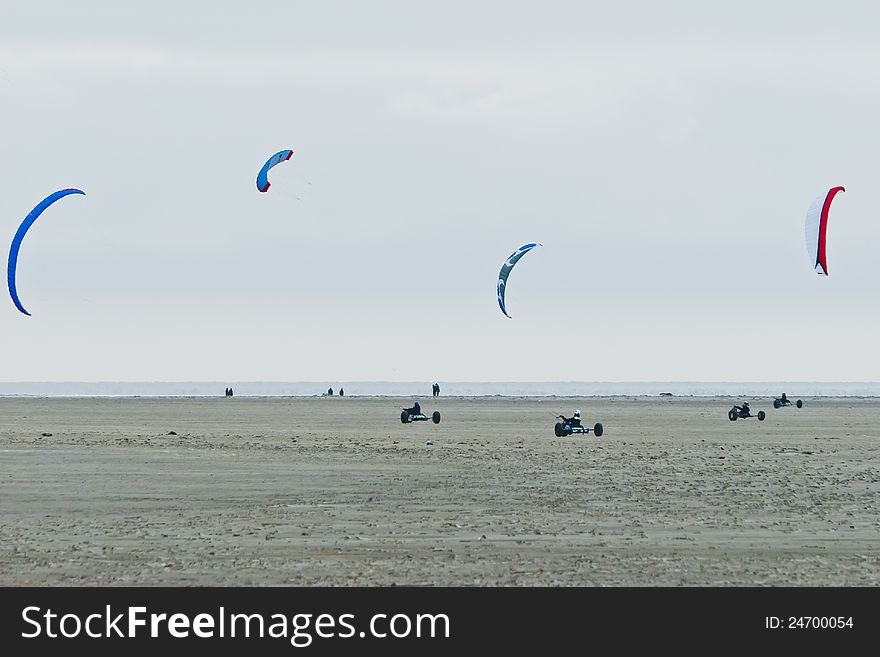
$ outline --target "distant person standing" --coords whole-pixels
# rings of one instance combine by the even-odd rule
[[[229,395],[231,398],[234,394],[233,388],[231,386],[229,389]]]
[[[225,396],[229,397],[229,388],[227,387],[224,392]]]
[[[339,396],[344,396],[344,389],[341,387],[340,386],[339,392]]]
[[[328,388],[327,395],[329,396],[333,396],[333,391],[332,387],[330,388]]]

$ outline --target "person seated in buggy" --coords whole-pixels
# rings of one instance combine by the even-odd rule
[[[409,408],[404,409],[408,414],[413,415],[420,415],[421,413],[420,405],[418,401],[415,401],[413,406]]]
[[[741,407],[741,410],[744,415],[749,415],[750,413],[749,403],[744,401]]]
[[[789,401],[787,398],[786,393],[783,392],[781,396],[780,401],[784,404],[788,402]]]
[[[579,409],[574,411],[574,415],[570,418],[563,416],[562,417],[563,422],[571,426],[581,426],[581,413]]]

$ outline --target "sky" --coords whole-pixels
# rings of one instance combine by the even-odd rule
[[[877,117],[880,113],[880,9],[867,2],[600,2],[391,1],[357,2],[83,2],[6,3],[0,22],[0,241],[8,244],[24,216],[51,191],[76,186],[87,194],[61,199],[41,216],[26,237],[19,257],[18,292],[31,317],[0,303],[1,381],[350,380],[581,381],[880,381],[876,341],[880,202]],[[834,202],[828,230],[828,278],[815,275],[804,244],[804,216],[812,200],[837,184],[847,188]],[[501,264],[517,247],[530,241],[544,244],[521,259],[509,278],[507,319],[497,306],[495,286]],[[294,157],[271,171],[269,192],[257,192],[255,174],[270,154],[291,147]]]

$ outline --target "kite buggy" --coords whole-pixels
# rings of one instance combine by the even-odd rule
[[[774,399],[773,404],[774,408],[778,409],[785,406],[790,406],[793,402],[789,399],[787,397],[785,393],[782,393],[782,397]],[[797,408],[803,408],[803,402],[800,398],[794,402]]]
[[[740,418],[745,418],[756,417],[751,415],[748,402],[743,402],[743,405],[734,405],[727,414],[730,421],[735,421]],[[763,421],[767,414],[761,409],[757,414],[758,421]]]
[[[574,434],[587,434],[592,430],[597,437],[602,436],[604,431],[602,423],[597,423],[592,427],[586,427],[581,424],[580,410],[576,410],[573,417],[567,418],[562,415],[556,416],[560,421],[555,424],[554,432],[557,437],[562,437]]]
[[[419,403],[415,401],[413,407],[402,409],[400,417],[401,423],[406,424],[415,421],[426,421],[431,418],[434,424],[439,424],[441,419],[440,411],[434,411],[430,417],[424,415],[421,411]]]

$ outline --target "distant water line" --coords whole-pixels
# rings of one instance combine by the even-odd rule
[[[455,382],[435,381],[441,386],[441,396],[480,397],[488,396],[525,397],[658,396],[662,393],[670,393],[674,396],[777,396],[783,392],[792,397],[829,396],[880,397],[880,382],[798,382],[794,381],[746,382],[586,382],[579,381],[535,382]],[[304,397],[325,395],[330,388],[337,397],[341,386],[346,396],[370,396],[431,397],[433,381],[390,382],[386,381],[322,381],[300,382],[226,381],[178,382],[73,382],[0,382],[0,396],[57,397],[183,397],[187,396],[204,397],[223,396],[226,387],[232,387],[235,396]]]

